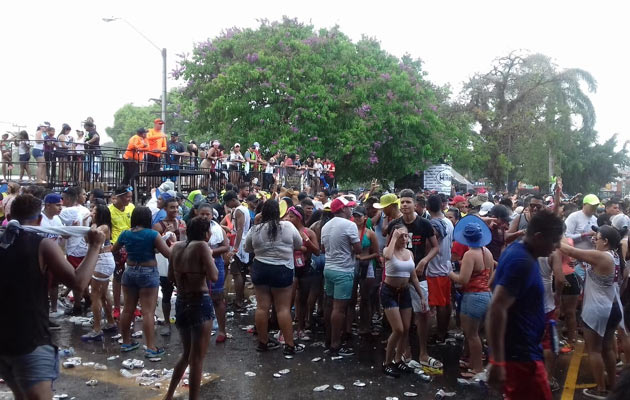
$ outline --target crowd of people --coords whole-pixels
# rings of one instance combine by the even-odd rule
[[[265,352],[280,348],[288,358],[304,351],[305,343],[323,337],[326,357],[353,357],[356,345],[370,336],[387,336],[381,372],[390,377],[412,374],[425,381],[444,370],[435,347],[463,339],[459,368],[462,379],[500,384],[507,399],[549,399],[561,386],[552,376],[557,355],[571,353],[583,337],[596,387],[584,389],[585,396],[604,399],[613,390],[619,369],[630,364],[630,293],[627,283],[629,202],[611,199],[602,204],[594,193],[565,200],[560,179],[551,195],[512,196],[476,191],[450,196],[428,191],[380,192],[377,184],[360,193],[323,189],[314,194],[286,188],[265,192],[251,182],[228,186],[222,193],[201,189],[185,194],[175,192],[170,180],[153,189],[146,204],[133,204],[133,186],[119,185],[108,199],[100,188],[87,192],[80,187],[68,186],[59,194],[38,186],[9,183],[2,199],[3,227],[0,236],[0,302],[13,329],[0,329],[0,374],[18,398],[51,398],[51,383],[58,375],[57,351],[50,336],[63,315],[83,315],[91,309],[94,325],[81,339],[89,343],[119,334],[121,353],[137,351],[142,345],[132,336],[131,323],[141,316],[145,358],[158,359],[166,352],[158,344],[157,335],[171,335],[171,316],[183,342],[183,351],[175,367],[167,395],[171,399],[186,369],[190,366],[190,398],[198,398],[204,358],[209,344],[214,318],[218,323],[216,344],[231,338],[226,329],[226,308],[241,312],[246,310],[248,281],[254,286],[256,351]],[[235,296],[230,305],[224,289],[230,275]],[[221,160],[213,145],[203,163]],[[160,330],[155,329],[156,314],[162,316]],[[176,296],[175,310],[171,310],[171,297]]]
[[[263,152],[259,143],[254,142],[243,150],[238,142],[227,148],[217,140],[197,144],[195,140],[189,140],[186,144],[181,141],[179,132],[174,131],[169,134],[163,131],[164,123],[160,118],[155,119],[153,129],[139,128],[130,137],[124,149],[101,147],[101,139],[93,119],[88,117],[83,123],[83,130],[72,131],[70,125],[64,123],[59,132],[47,122],[37,127],[34,138],[25,130],[12,135],[5,133],[0,141],[0,148],[3,177],[8,183],[14,172],[14,148],[17,148],[17,157],[19,168],[19,181],[42,183],[59,182],[99,182],[102,178],[103,164],[122,159],[123,170],[122,183],[136,187],[138,173],[186,168],[208,173],[212,179],[235,183],[255,181],[266,191],[276,182],[299,188],[311,194],[317,193],[320,189],[330,189],[336,187],[334,162],[327,158],[319,158],[313,153],[302,159],[298,153],[287,154],[279,150],[274,152],[268,149]]]

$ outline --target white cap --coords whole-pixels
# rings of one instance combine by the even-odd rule
[[[479,213],[480,216],[486,216],[489,212],[494,206],[494,203],[487,201],[489,202],[485,202],[481,205]]]

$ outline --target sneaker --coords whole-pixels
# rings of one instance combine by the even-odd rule
[[[118,320],[120,317],[120,308],[114,308],[113,313],[113,318]]]
[[[550,387],[552,392],[555,392],[561,390],[561,387],[556,379],[557,378],[551,378],[549,381]]]
[[[137,307],[134,312],[134,317],[137,318],[142,318],[142,314],[140,310]]]
[[[110,333],[117,332],[118,328],[116,324],[114,323],[110,324],[108,324],[104,325],[102,329],[104,333],[105,332]]]
[[[64,312],[59,310],[57,311],[50,311],[49,314],[49,318],[58,318],[64,315]]]
[[[276,339],[269,338],[267,344],[267,349],[270,350],[274,350],[280,348],[281,344],[281,343],[275,340]]]
[[[408,365],[401,361],[401,362],[395,364],[397,369],[401,372],[404,373],[413,373],[414,371],[414,369],[409,367]]]
[[[164,355],[165,353],[165,349],[163,348],[156,347],[156,350],[148,349],[148,347],[145,351],[145,358],[151,358],[160,357]]]
[[[121,352],[128,352],[136,349],[140,347],[139,343],[134,341],[129,344],[121,344]]]
[[[343,346],[338,350],[338,354],[342,356],[352,356],[355,354],[354,350],[350,347]]]
[[[583,394],[588,397],[591,398],[604,400],[606,399],[608,395],[608,391],[600,391],[595,388],[588,388],[583,390]]]
[[[81,340],[85,342],[98,341],[102,341],[103,339],[103,331],[98,332],[92,331],[91,331],[86,334],[81,336]]]
[[[61,326],[58,324],[54,322],[49,320],[49,330],[52,331],[56,331],[61,330]]]
[[[416,369],[422,368],[422,366],[418,361],[411,359],[405,364],[409,367],[415,370]]]
[[[165,325],[160,328],[160,335],[163,336],[170,336],[171,334],[171,328],[170,323],[169,325]]]
[[[256,351],[261,352],[265,352],[270,349],[268,349],[268,343],[263,343],[259,341],[258,344],[257,348],[256,346]]]
[[[386,364],[388,365],[383,364],[383,371],[385,375],[396,378],[400,377],[400,373],[398,369],[395,364],[391,363],[393,364]]]
[[[273,336],[280,344],[285,344],[285,340],[281,331],[278,332],[278,333]]]
[[[305,346],[300,344],[296,344],[293,346],[291,346],[287,344],[285,344],[283,350],[283,354],[286,355],[295,355],[296,353],[303,352]]]

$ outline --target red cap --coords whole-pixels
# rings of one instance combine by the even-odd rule
[[[449,204],[454,205],[457,203],[462,202],[467,202],[467,200],[464,196],[460,195],[456,195]]]
[[[348,200],[343,197],[338,197],[331,202],[330,209],[333,214],[338,212],[344,208],[345,207],[352,207],[356,205],[356,202]]]
[[[480,188],[479,190],[478,188],[478,193],[482,193],[482,194],[487,192],[485,188]]]
[[[160,118],[158,118],[154,120],[154,123],[163,125],[164,124],[164,120],[163,122]]]

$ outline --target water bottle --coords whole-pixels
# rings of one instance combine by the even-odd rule
[[[61,349],[60,348],[59,353],[60,357],[65,358],[72,357],[75,355],[75,351],[73,347],[69,347],[71,348]]]
[[[559,353],[559,339],[557,331],[557,326],[556,321],[552,319],[552,320],[549,321],[551,333],[552,346],[552,350],[554,354],[558,355]]]

